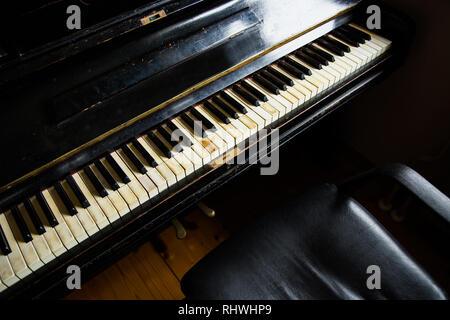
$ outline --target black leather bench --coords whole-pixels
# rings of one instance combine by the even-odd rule
[[[418,263],[411,257],[370,213],[348,194],[373,177],[383,175],[392,177],[422,200],[435,211],[442,224],[450,225],[450,200],[415,171],[403,165],[395,164],[372,170],[352,179],[338,187],[330,184],[322,185],[291,198],[275,210],[266,213],[244,230],[232,236],[193,267],[182,279],[182,289],[188,299],[446,299],[446,294]],[[379,268],[380,289],[371,289],[376,282],[372,276],[377,273],[368,267]]]

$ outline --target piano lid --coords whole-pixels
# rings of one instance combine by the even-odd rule
[[[19,70],[26,63],[32,63],[42,56],[37,55],[25,61],[19,61],[12,67],[4,66],[0,68],[0,97],[1,105],[0,116],[2,120],[0,145],[4,153],[0,175],[0,186],[11,185],[11,182],[57,159],[63,159],[68,153],[76,151],[93,141],[102,139],[110,133],[140,119],[141,115],[146,115],[167,105],[184,95],[190,94],[216,76],[231,72],[238,66],[254,57],[282,44],[290,39],[346,12],[361,1],[355,0],[279,0],[211,1],[205,0],[196,5],[187,7],[172,16],[144,26],[125,34],[116,35],[110,40],[51,64],[15,79],[13,70]],[[50,54],[58,49],[53,49],[45,54]],[[83,155],[88,162],[89,154]]]

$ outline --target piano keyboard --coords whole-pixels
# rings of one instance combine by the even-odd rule
[[[136,138],[112,152],[0,214],[0,291],[5,290],[84,241],[92,237],[113,223],[120,220],[142,205],[183,180],[216,158],[257,132],[286,115],[299,109],[306,102],[328,88],[354,73],[387,50],[392,45],[390,41],[354,24],[349,24],[339,28],[284,57],[155,128]],[[179,132],[177,141],[171,141],[173,131]],[[201,121],[202,128],[195,128],[197,122]]]

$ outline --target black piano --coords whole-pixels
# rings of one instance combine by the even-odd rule
[[[221,1],[203,0],[133,0],[122,2],[61,0],[57,1],[36,1],[3,14],[0,42],[1,161],[0,180],[0,293],[1,299],[55,297],[65,293],[68,266],[77,265],[82,269],[84,279],[91,277],[144,241],[153,233],[184,210],[267,156],[268,152],[282,151],[284,144],[380,80],[400,64],[406,54],[414,29],[409,19],[380,1],[336,0],[225,0]],[[381,29],[369,29],[367,7],[374,4],[381,10]],[[70,5],[77,5],[80,10],[81,29],[68,29],[68,20],[74,12],[67,10]],[[266,142],[264,151],[250,152],[263,138]]]

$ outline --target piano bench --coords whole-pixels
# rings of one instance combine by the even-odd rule
[[[368,178],[381,175],[387,175],[396,180],[433,208],[444,223],[449,223],[450,200],[415,171],[403,165],[394,164],[369,171],[339,186],[324,184],[292,197],[274,210],[267,212],[245,229],[231,237],[205,257],[184,276],[181,282],[182,290],[188,299],[270,299],[446,299],[447,295],[427,273],[374,218],[363,206],[346,194]]]

